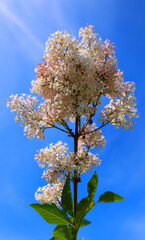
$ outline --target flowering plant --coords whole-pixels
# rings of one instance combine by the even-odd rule
[[[70,137],[74,139],[74,152],[69,152],[67,144],[60,141],[45,148],[38,151],[35,157],[40,167],[44,169],[42,177],[46,179],[47,185],[37,190],[34,197],[41,203],[36,203],[30,204],[48,223],[57,225],[54,230],[52,239],[57,240],[61,239],[76,240],[79,228],[90,223],[85,217],[88,212],[92,209],[94,205],[100,202],[111,202],[123,200],[124,198],[110,191],[103,193],[99,198],[97,202],[93,201],[98,182],[98,178],[95,171],[87,186],[88,195],[78,202],[77,196],[78,190],[78,184],[81,180],[81,174],[85,173],[99,165],[101,161],[98,154],[92,154],[91,149],[95,147],[99,150],[105,145],[106,141],[102,133],[101,129],[109,123],[113,125],[117,128],[129,129],[133,129],[133,123],[132,118],[137,117],[136,102],[134,94],[135,87],[133,82],[124,82],[123,77],[123,73],[117,67],[117,61],[114,50],[114,46],[109,40],[103,41],[94,31],[93,26],[88,25],[83,29],[82,27],[79,32],[80,41],[66,32],[62,32],[58,31],[51,36],[46,43],[46,50],[43,59],[43,63],[38,63],[38,68],[35,69],[36,79],[32,81],[32,87],[31,92],[39,95],[42,99],[38,106],[39,99],[34,96],[23,94],[21,96],[15,95],[11,95],[7,104],[16,115],[15,120],[21,121],[24,126],[24,131],[28,138],[36,137],[39,139],[44,139],[44,133],[47,128],[55,128],[66,133]],[[70,183],[73,183],[73,198],[72,195]],[[74,130],[71,128],[74,123]]]

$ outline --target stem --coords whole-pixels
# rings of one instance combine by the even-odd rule
[[[64,128],[68,130],[70,135],[72,136],[70,137],[74,137],[74,135],[72,131],[72,129],[70,129],[68,125],[63,118],[62,120],[61,118],[61,122],[63,123],[61,123],[64,127]]]
[[[76,219],[77,205],[77,186],[78,182],[77,175],[77,170],[74,170],[74,183],[73,181],[74,187],[74,219]],[[78,148],[78,132],[79,120],[77,116],[76,118],[75,124],[75,128],[74,143],[74,153],[77,154]],[[75,225],[75,235],[73,239],[73,240],[77,240],[77,229]]]

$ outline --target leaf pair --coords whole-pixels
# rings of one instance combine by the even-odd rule
[[[92,176],[87,185],[88,196],[84,198],[78,203],[77,207],[76,218],[74,218],[73,206],[73,202],[72,197],[70,185],[70,175],[68,175],[67,179],[64,186],[61,197],[62,209],[58,207],[53,203],[49,202],[50,203],[46,203],[38,204],[40,203],[35,203],[28,205],[35,209],[44,220],[50,224],[56,224],[59,226],[56,226],[53,232],[54,237],[49,240],[72,240],[74,232],[74,231],[78,232],[79,228],[87,225],[91,223],[91,222],[83,218],[87,215],[87,214],[93,207],[96,203],[103,202],[107,202],[105,203],[120,201],[126,199],[115,193],[109,191],[104,193],[100,195],[99,199],[95,204],[94,202],[94,198],[96,191],[98,183],[98,178],[96,172],[94,172],[93,176]],[[68,213],[71,217],[70,217],[66,214]]]

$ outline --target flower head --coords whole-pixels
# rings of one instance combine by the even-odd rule
[[[104,42],[95,32],[93,26],[87,24],[86,28],[81,28],[79,32],[80,39],[78,40],[65,31],[64,32],[58,31],[51,36],[46,43],[46,50],[44,54],[42,63],[38,63],[38,67],[35,69],[36,79],[32,81],[32,87],[31,92],[37,94],[43,98],[42,102],[36,108],[36,98],[22,94],[22,96],[11,96],[11,100],[8,100],[8,105],[15,114],[16,116],[16,121],[21,120],[23,125],[25,125],[25,133],[30,138],[35,136],[41,139],[44,137],[44,130],[49,127],[54,127],[54,124],[60,124],[63,118],[67,122],[77,117],[84,117],[85,121],[97,112],[98,112],[98,120],[104,123],[108,121],[117,127],[128,128],[132,128],[132,118],[137,117],[135,105],[136,105],[136,100],[134,96],[134,91],[135,89],[132,82],[125,83],[123,79],[123,72],[120,71],[117,66],[117,61],[114,50],[114,46],[107,38]],[[105,106],[103,103],[103,98],[105,97],[111,102]]]
[[[38,99],[34,96],[24,94],[20,95],[11,95],[8,100],[7,105],[15,115],[15,121],[21,121],[24,126],[24,131],[28,138],[36,137],[43,140],[45,129],[54,127],[66,133],[73,138],[77,137],[78,141],[78,151],[68,152],[68,146],[60,141],[45,148],[38,151],[35,157],[40,167],[44,169],[42,177],[46,179],[47,185],[38,189],[35,195],[36,199],[41,202],[53,201],[58,205],[66,176],[70,173],[71,179],[73,182],[74,170],[76,170],[78,176],[99,165],[101,161],[97,154],[90,153],[90,149],[96,146],[98,150],[104,146],[106,142],[101,129],[103,127],[109,123],[113,125],[117,128],[129,129],[133,129],[134,118],[138,117],[136,107],[136,99],[134,95],[135,88],[133,82],[124,82],[123,76],[123,72],[119,70],[117,60],[114,49],[114,44],[107,39],[104,42],[95,32],[93,26],[87,24],[87,27],[79,29],[79,39],[71,35],[67,32],[58,31],[51,36],[46,43],[46,49],[44,54],[42,63],[38,63],[38,67],[35,70],[36,78],[31,83],[31,93],[40,95]],[[70,121],[74,122],[77,118],[77,123],[78,133],[72,131]]]

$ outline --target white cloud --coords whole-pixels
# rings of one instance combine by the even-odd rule
[[[34,59],[35,59],[35,55],[36,51],[33,50],[39,49],[38,50],[38,52],[42,51],[43,47],[43,45],[42,44],[32,32],[29,28],[23,21],[23,20],[19,18],[16,14],[11,11],[8,6],[10,4],[5,4],[1,2],[0,1],[0,5],[1,19],[3,14],[4,19],[8,25],[10,29],[14,32],[15,32],[15,36],[23,46],[24,46]]]
[[[64,30],[64,29],[70,32],[74,32],[74,26],[71,21],[70,18],[67,17],[67,13],[70,12],[71,12],[71,3],[66,0],[36,0],[38,1],[32,0],[34,1],[21,1],[21,6],[29,17],[33,15],[33,17],[37,19],[37,16],[41,16],[41,18],[40,20],[41,22],[43,17],[47,22],[48,26],[44,24],[45,27],[48,27],[48,30],[54,31],[52,30],[55,29],[55,31],[60,30]],[[50,34],[53,33],[52,31]]]

